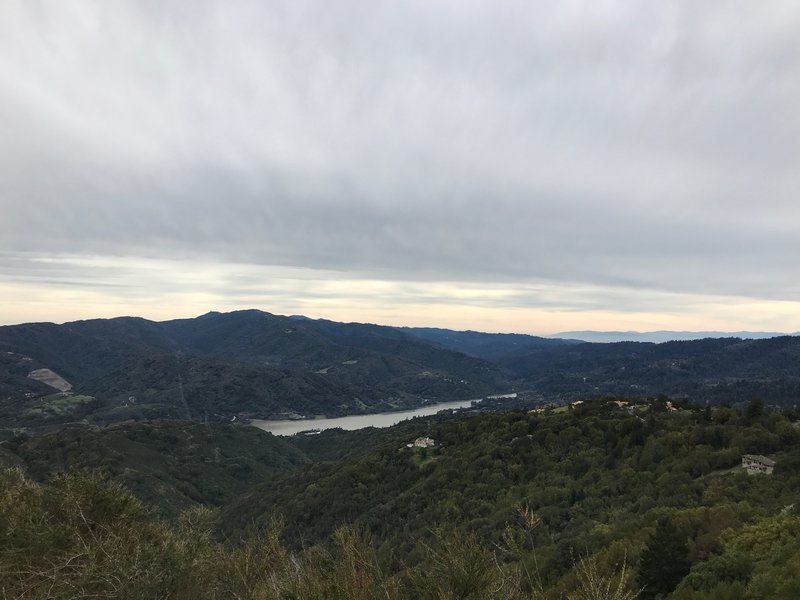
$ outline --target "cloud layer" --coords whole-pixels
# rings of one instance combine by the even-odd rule
[[[70,257],[135,257],[187,265],[245,265],[247,269],[307,269],[344,281],[401,282],[460,282],[464,288],[552,289],[562,310],[585,310],[586,296],[575,289],[618,290],[597,294],[591,310],[644,312],[677,296],[733,297],[772,302],[800,302],[800,170],[800,40],[800,10],[794,2],[750,3],[673,2],[656,5],[621,2],[294,2],[2,3],[0,20],[0,268],[6,283],[47,286],[55,281],[37,260]],[[112,278],[74,260],[56,279],[99,289]],[[493,307],[551,307],[541,294],[503,294]],[[120,299],[138,286],[133,276],[116,284]],[[247,284],[229,288],[231,296],[247,297]],[[299,282],[291,293],[309,293]]]

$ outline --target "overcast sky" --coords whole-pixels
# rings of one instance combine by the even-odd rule
[[[576,329],[800,330],[800,4],[793,2],[466,1],[106,2],[3,0],[0,14],[0,323],[134,314],[154,318],[192,316],[214,309],[254,308],[344,320],[539,333]]]

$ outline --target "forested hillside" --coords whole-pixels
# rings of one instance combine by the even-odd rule
[[[461,535],[475,535],[487,548],[502,549],[504,560],[513,560],[507,528],[519,529],[522,515],[536,523],[518,542],[525,545],[526,567],[538,570],[541,585],[555,594],[574,585],[576,558],[590,555],[607,569],[626,561],[638,565],[660,518],[673,523],[686,550],[680,557],[694,574],[682,588],[683,597],[691,597],[689,583],[700,593],[731,582],[744,588],[760,569],[770,570],[758,554],[748,554],[741,572],[714,575],[740,541],[729,528],[746,530],[761,519],[771,522],[791,513],[800,489],[800,434],[795,424],[779,413],[761,414],[761,404],[756,400],[747,414],[726,408],[667,411],[664,399],[641,403],[631,413],[611,402],[592,402],[565,413],[507,413],[436,423],[429,430],[437,445],[432,449],[409,449],[391,440],[374,452],[336,463],[317,463],[281,477],[223,509],[223,525],[227,531],[246,531],[261,519],[263,523],[280,507],[290,543],[326,540],[342,524],[353,523],[370,535],[380,562],[394,568],[424,562],[427,548],[436,543],[436,527],[443,523]],[[741,454],[767,454],[778,462],[770,476],[749,476],[741,469]],[[780,562],[786,581],[789,566]],[[664,562],[680,558],[664,555]]]
[[[259,311],[241,311],[227,314],[211,313],[197,318],[158,323],[136,318],[83,321],[58,325],[44,323],[0,327],[0,424],[9,427],[32,426],[44,427],[85,420],[96,423],[150,418],[227,420],[246,417],[275,418],[289,414],[332,416],[409,408],[431,401],[474,398],[508,389],[512,382],[507,371],[490,363],[426,343],[413,336],[388,327],[318,321],[277,316]],[[71,389],[56,390],[30,377],[31,372],[50,370],[71,384]]]
[[[509,391],[524,391],[530,405],[566,402],[609,395],[632,396],[667,394],[702,404],[739,403],[758,395],[773,405],[792,406],[800,400],[800,337],[787,336],[761,340],[726,338],[656,344],[632,342],[593,344],[520,335],[390,327],[279,316],[255,310],[208,314],[197,318],[158,322],[129,317],[59,324],[39,323],[0,327],[0,428],[28,427],[31,431],[48,431],[68,423],[102,424],[130,419],[223,420],[255,418],[279,418],[320,415],[335,416],[406,409],[437,401],[471,399]]]
[[[588,343],[573,339],[554,339],[515,334],[493,334],[432,328],[408,328],[409,332],[429,342],[492,361],[512,372],[523,381],[520,385],[546,402],[564,402],[583,398],[610,395],[656,395],[663,393],[687,398],[697,403],[723,404],[747,401],[755,395],[768,398],[770,403],[791,406],[800,401],[800,336],[780,336],[764,339],[743,339],[732,337],[716,337],[685,341]]]
[[[7,594],[29,589],[32,597],[43,597],[47,589],[109,593],[122,577],[132,585],[128,593],[140,596],[157,584],[176,597],[223,598],[235,592],[247,598],[637,598],[796,598],[800,587],[800,520],[795,513],[800,487],[800,435],[794,413],[768,410],[756,399],[743,409],[689,407],[661,398],[632,402],[601,400],[565,409],[472,416],[439,416],[405,422],[386,430],[332,431],[313,436],[279,439],[246,427],[167,424],[120,424],[91,433],[67,432],[0,445],[5,464],[15,464],[43,483],[36,485],[7,472],[0,497],[0,584]],[[741,466],[742,454],[763,454],[776,462],[772,475],[748,475]],[[92,475],[56,475],[57,470],[96,467],[137,495],[136,500]],[[435,439],[433,448],[408,448],[406,444],[424,434]],[[189,509],[178,520],[168,504]],[[150,458],[170,452],[174,456],[160,464]],[[187,490],[212,490],[215,486],[222,492],[193,494]],[[160,506],[157,514],[142,503]]]
[[[579,340],[573,339],[557,339],[521,334],[488,333],[473,331],[457,331],[439,328],[404,328],[404,330],[421,339],[456,351],[495,362],[502,362],[534,350],[583,343]]]
[[[506,358],[499,363],[525,380],[525,385],[550,401],[562,401],[609,395],[657,395],[662,393],[687,398],[697,403],[719,404],[745,402],[754,396],[765,398],[769,403],[792,407],[800,401],[800,336],[786,336],[761,340],[744,340],[736,338],[723,338],[661,343],[623,342],[603,344],[580,344],[532,349]]]
[[[41,482],[48,482],[59,473],[86,470],[100,470],[108,477],[123,485],[140,499],[158,509],[163,516],[175,517],[189,507],[200,505],[212,507],[221,506],[258,484],[269,481],[277,474],[309,462],[305,454],[287,440],[251,427],[239,427],[228,424],[202,424],[179,421],[157,421],[153,422],[124,423],[93,429],[76,427],[66,428],[38,437],[18,436],[0,445],[0,467],[23,466],[30,477]]]

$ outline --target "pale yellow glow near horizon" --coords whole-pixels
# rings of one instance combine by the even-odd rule
[[[154,320],[195,317],[211,310],[226,311],[255,308],[278,314],[297,314],[340,321],[366,322],[395,326],[420,326],[545,335],[574,330],[621,331],[738,331],[742,330],[794,332],[800,330],[800,302],[791,302],[612,289],[596,286],[544,283],[526,286],[451,282],[405,282],[348,278],[336,273],[277,267],[216,265],[125,260],[85,260],[94,269],[110,268],[107,284],[93,287],[90,280],[77,285],[67,281],[0,282],[0,325],[40,321],[57,322],[121,316],[138,316]],[[616,310],[608,307],[580,308],[596,294],[643,294],[644,304],[656,302],[671,309]],[[516,305],[521,291],[548,300],[548,307]]]
[[[438,305],[415,305],[413,313],[409,313],[406,307],[389,307],[377,308],[370,312],[370,318],[364,318],[368,307],[327,307],[319,312],[305,311],[308,316],[320,315],[333,320],[344,321],[370,322],[394,326],[438,327],[448,329],[508,333],[523,333],[535,335],[550,335],[561,332],[583,330],[608,331],[637,331],[641,332],[662,330],[683,331],[783,331],[787,333],[794,333],[798,328],[782,329],[778,327],[767,327],[761,322],[717,318],[713,315],[668,315],[661,313],[636,312],[626,313],[607,311],[560,311],[523,307],[495,309],[480,306]]]
[[[685,294],[564,282],[489,283],[440,281],[397,281],[359,278],[347,273],[288,267],[126,257],[78,256],[30,259],[31,264],[47,266],[47,276],[0,283],[0,325],[37,321],[63,322],[82,319],[136,316],[157,320],[194,317],[211,310],[226,311],[255,308],[278,314],[302,314],[310,317],[398,326],[423,326],[546,335],[569,330],[652,330],[723,331],[758,330],[793,332],[800,330],[800,302]]]

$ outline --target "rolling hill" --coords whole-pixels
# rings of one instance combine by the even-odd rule
[[[604,344],[580,344],[536,349],[507,358],[500,363],[525,381],[528,387],[547,398],[562,401],[609,395],[652,395],[665,394],[688,398],[698,403],[721,404],[747,401],[758,395],[771,404],[790,406],[800,402],[800,337],[784,336],[760,340],[725,338],[661,343],[623,342]]]
[[[523,353],[534,350],[552,348],[581,343],[580,339],[564,339],[548,338],[524,334],[487,333],[474,331],[459,331],[437,328],[404,328],[404,330],[421,339],[465,354],[496,362],[501,362]]]
[[[800,336],[787,336],[764,339],[715,338],[663,343],[637,342],[595,343],[541,338],[534,336],[423,328],[401,328],[280,316],[254,309],[160,322],[131,317],[90,320],[63,324],[37,323],[0,327],[0,428],[33,427],[45,430],[76,421],[99,424],[131,419],[168,419],[226,421],[251,418],[286,418],[315,415],[335,416],[413,408],[428,402],[476,398],[513,389],[528,391],[531,402],[560,402],[610,395],[652,396],[666,394],[712,404],[743,402],[760,395],[768,404],[791,406],[800,402]]]
[[[415,407],[428,401],[475,398],[510,387],[509,373],[491,363],[425,342],[404,332],[389,327],[295,319],[253,310],[228,313],[209,313],[198,318],[156,322],[130,317],[81,321],[63,324],[39,323],[0,327],[0,422],[6,426],[48,425],[85,420],[101,423],[144,418],[197,419],[272,418],[294,414],[330,416]],[[47,368],[72,387],[66,393],[30,377],[31,372]]]

